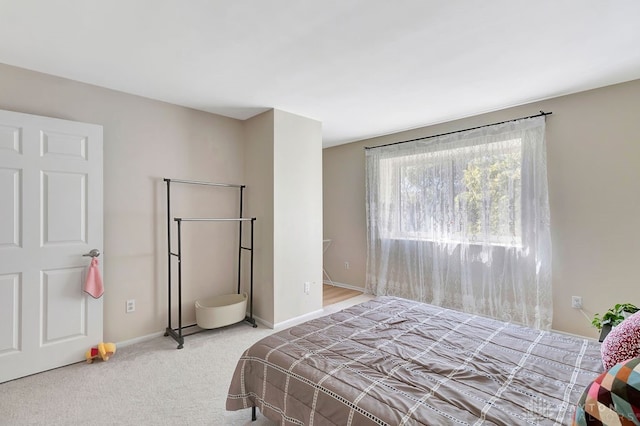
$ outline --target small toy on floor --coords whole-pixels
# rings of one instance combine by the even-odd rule
[[[111,356],[115,354],[116,350],[116,345],[113,343],[108,343],[100,342],[97,346],[90,349],[85,353],[86,361],[88,363],[92,363],[95,358],[99,358],[103,360],[103,361],[107,361]]]

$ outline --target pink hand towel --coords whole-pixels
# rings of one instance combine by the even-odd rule
[[[98,264],[98,259],[94,257],[91,262],[91,264],[88,269],[84,289],[84,291],[90,295],[94,298],[100,298],[103,294],[104,290],[102,280],[99,269]]]

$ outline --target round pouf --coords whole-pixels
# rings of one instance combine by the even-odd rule
[[[610,369],[597,377],[584,391],[577,405],[573,423],[574,426],[598,425],[635,425],[640,424],[640,358],[634,358],[615,365]]]

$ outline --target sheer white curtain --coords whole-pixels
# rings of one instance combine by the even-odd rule
[[[550,215],[548,200],[544,117],[535,117],[422,140],[366,150],[367,218],[368,246],[366,291],[376,295],[392,295],[515,322],[542,329],[550,329],[552,317]]]

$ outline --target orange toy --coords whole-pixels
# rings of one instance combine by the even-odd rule
[[[104,361],[107,361],[111,356],[115,354],[116,350],[116,345],[113,343],[108,343],[100,342],[97,347],[90,348],[85,354],[87,364],[88,363],[92,363],[94,359],[98,357]]]

